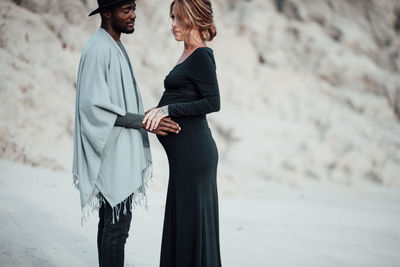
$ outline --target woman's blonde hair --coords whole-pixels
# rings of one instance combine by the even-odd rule
[[[212,41],[215,36],[217,32],[214,23],[212,6],[210,0],[174,0],[170,5],[170,16],[172,15],[172,11],[174,4],[176,11],[177,15],[182,22],[184,29],[183,33],[186,41],[190,38],[190,32],[197,26],[199,30],[201,37],[203,41]]]

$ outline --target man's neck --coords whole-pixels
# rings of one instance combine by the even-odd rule
[[[116,32],[112,26],[108,24],[105,23],[101,25],[101,29],[102,28],[108,32],[113,39],[117,42],[119,42],[121,33],[120,32]]]

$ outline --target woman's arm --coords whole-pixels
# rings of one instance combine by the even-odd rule
[[[164,116],[179,117],[183,117],[204,115],[213,112],[220,111],[220,99],[219,88],[216,73],[216,69],[214,59],[211,53],[203,49],[198,48],[195,52],[188,67],[185,71],[186,75],[189,77],[196,87],[200,94],[201,99],[193,101],[187,102],[170,104],[162,107],[153,109],[148,112],[144,118],[143,123],[146,123],[146,129],[151,129],[157,126],[157,122]]]
[[[200,95],[201,99],[189,102],[177,103],[168,105],[168,112],[170,116],[175,117],[197,116],[215,112],[220,110],[220,98],[218,82],[217,80],[215,63],[212,54],[201,48],[193,57],[191,63],[188,67],[189,69],[185,71],[196,87]]]

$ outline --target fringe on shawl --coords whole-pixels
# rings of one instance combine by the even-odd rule
[[[131,212],[133,207],[139,206],[143,206],[148,209],[146,190],[148,186],[148,181],[151,180],[153,172],[152,165],[151,161],[146,161],[146,166],[142,172],[142,185],[126,199],[112,208],[113,209],[112,224],[119,221],[120,213],[123,208],[123,215],[127,214],[128,207]],[[90,215],[94,212],[99,210],[102,205],[106,203],[105,199],[101,193],[95,194],[95,190],[93,190],[92,194],[89,198],[89,200],[86,205],[82,208],[81,215],[81,224],[84,225],[87,221]],[[79,190],[79,177],[77,173],[73,173],[73,184],[75,188]]]

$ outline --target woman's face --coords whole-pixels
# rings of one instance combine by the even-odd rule
[[[182,21],[181,20],[177,14],[176,9],[174,4],[171,12],[172,28],[173,33],[176,41],[182,41],[184,40],[183,29]]]

